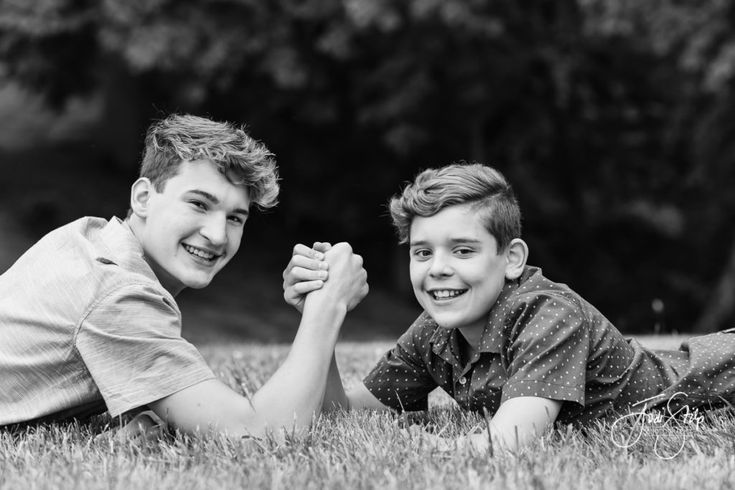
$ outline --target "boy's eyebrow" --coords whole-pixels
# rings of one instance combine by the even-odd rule
[[[412,240],[409,242],[409,246],[411,247],[416,246],[423,246],[427,244],[429,242],[421,240],[416,241]]]
[[[216,205],[220,203],[220,200],[215,196],[205,191],[197,189],[193,189],[187,192],[199,195],[205,198],[211,202]],[[249,217],[249,209],[237,208],[232,211]]]
[[[473,238],[456,238],[456,239],[449,240],[454,243],[458,243],[477,244],[481,244],[481,240],[480,240]]]
[[[481,242],[480,240],[473,238],[469,238],[460,237],[456,238],[452,238],[448,241],[453,244],[463,244],[467,243],[472,244],[480,244]],[[412,240],[409,244],[410,247],[416,246],[424,246],[429,244],[429,241],[425,240],[418,240],[414,241]]]

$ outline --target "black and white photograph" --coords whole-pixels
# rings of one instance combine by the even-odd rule
[[[735,487],[735,5],[725,0],[570,0],[521,2],[480,0],[0,0],[0,489],[303,489],[718,489]]]

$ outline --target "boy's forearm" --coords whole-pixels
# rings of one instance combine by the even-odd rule
[[[311,424],[315,415],[321,412],[326,389],[328,375],[330,374],[334,350],[339,331],[346,314],[346,307],[328,300],[321,301],[316,298],[312,301],[306,301],[301,322],[289,354],[281,366],[253,398],[253,404],[256,412],[260,412],[262,423],[272,428],[304,428]]]
[[[336,355],[333,355],[330,364],[322,407],[322,412],[327,412],[340,409],[347,410],[351,407],[344,389],[336,360]]]
[[[348,309],[367,294],[366,273],[362,266],[362,259],[353,253],[348,243],[334,245],[326,254],[330,268],[330,276],[321,289],[310,292],[304,301],[301,321],[290,351],[283,364],[253,398],[255,411],[266,425],[273,428],[307,427],[321,411],[337,339]],[[330,387],[330,401],[334,395],[340,397],[341,384],[335,393]],[[335,362],[332,382],[338,380],[339,374]]]
[[[347,313],[347,306],[345,302],[336,300],[322,291],[315,291],[306,298],[300,324],[293,343],[294,347],[298,344],[317,344],[315,347],[329,349],[327,360],[331,362],[331,357],[343,323]]]

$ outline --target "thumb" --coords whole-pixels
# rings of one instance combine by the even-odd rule
[[[331,243],[327,242],[314,242],[313,246],[312,248],[317,251],[322,253],[326,252],[332,248]]]

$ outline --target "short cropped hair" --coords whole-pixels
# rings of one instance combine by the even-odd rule
[[[145,145],[139,177],[148,177],[158,192],[162,192],[168,179],[176,175],[182,161],[210,160],[230,182],[247,188],[251,202],[261,209],[271,208],[277,204],[279,189],[277,168],[274,156],[264,144],[250,137],[245,131],[245,127],[226,122],[219,122],[197,116],[173,114],[151,125],[146,134]]]
[[[428,169],[421,172],[397,195],[389,200],[389,210],[401,244],[407,243],[410,239],[410,228],[414,216],[429,217],[450,206],[470,203],[478,213],[489,233],[497,240],[498,252],[505,250],[512,239],[521,237],[521,215],[520,208],[511,186],[500,172],[490,167],[477,163],[455,163],[436,169]]]

